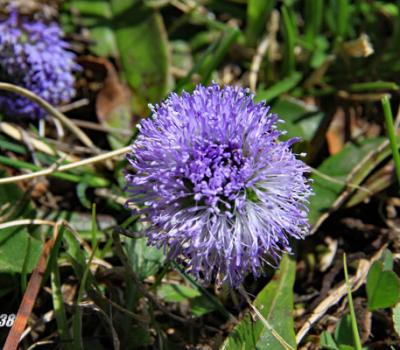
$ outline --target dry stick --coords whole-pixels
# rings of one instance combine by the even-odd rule
[[[58,110],[63,113],[75,109],[88,105],[90,102],[88,99],[84,98],[79,100],[78,100],[69,104],[68,104],[58,107]]]
[[[132,148],[129,146],[109,152],[105,153],[89,158],[76,162],[64,165],[56,166],[52,166],[46,169],[27,174],[10,177],[0,179],[0,184],[12,183],[29,179],[35,178],[41,176],[46,176],[51,174],[55,172],[61,172],[87,165],[103,161],[123,154],[128,152]]]
[[[90,148],[96,148],[95,146],[88,136],[78,127],[73,123],[64,115],[59,111],[53,107],[47,102],[35,94],[30,91],[26,89],[12,84],[0,82],[0,90],[3,90],[19,94],[23,96],[36,103],[57,119],[61,121],[71,132],[75,134],[78,139],[85,145]]]
[[[253,58],[251,65],[251,67],[249,77],[249,82],[250,88],[254,91],[256,91],[258,75],[259,69],[260,69],[263,58],[268,48],[269,44],[269,37],[267,34],[262,40],[258,46],[257,49],[256,53]]]
[[[267,27],[267,33],[258,46],[255,54],[252,60],[249,77],[249,82],[250,88],[254,91],[256,91],[258,75],[262,62],[268,49],[271,53],[274,48],[274,43],[276,43],[276,34],[279,29],[279,12],[274,10],[271,14],[269,19],[269,23]]]
[[[82,128],[84,128],[99,131],[106,133],[117,133],[126,136],[131,136],[132,132],[131,131],[126,129],[109,127],[97,124],[97,123],[76,119],[70,119],[74,124]]]
[[[54,227],[54,231],[53,238],[47,241],[44,246],[38,263],[29,280],[28,285],[17,313],[16,319],[7,337],[3,350],[16,350],[27,323],[29,317],[33,309],[34,304],[40,289],[41,284],[46,268],[47,259],[53,246],[56,241],[58,234],[58,222]]]

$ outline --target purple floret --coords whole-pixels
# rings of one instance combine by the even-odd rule
[[[215,84],[208,87],[198,86],[192,94],[184,92],[180,97],[173,92],[164,103],[152,107],[153,116],[141,122],[139,135],[133,145],[128,159],[134,171],[126,176],[130,198],[129,202],[144,208],[138,213],[145,214],[150,223],[147,235],[151,245],[167,248],[169,259],[183,258],[191,273],[209,283],[215,277],[218,284],[226,283],[237,288],[249,272],[259,277],[264,264],[277,264],[283,252],[291,252],[289,238],[302,239],[309,231],[307,202],[312,192],[305,175],[309,168],[301,161],[296,158],[290,147],[298,140],[278,141],[282,132],[277,129],[278,116],[269,112],[269,107],[262,103],[254,103],[252,94],[246,89],[228,86],[221,88]]]
[[[41,21],[36,21],[20,16],[14,11],[7,20],[0,22],[0,81],[7,82],[23,87],[38,95],[51,104],[57,106],[69,102],[75,94],[73,73],[81,68],[75,62],[75,54],[68,51],[69,45],[62,39],[63,33],[59,26],[55,23],[47,24]],[[45,118],[46,112],[36,104],[24,97],[10,92],[0,91],[0,111],[11,117],[25,117],[33,119]]]

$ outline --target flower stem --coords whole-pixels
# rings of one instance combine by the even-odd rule
[[[353,334],[354,345],[356,350],[362,350],[361,340],[360,339],[357,325],[353,302],[351,291],[351,287],[349,282],[348,273],[347,267],[346,254],[343,254],[343,261],[345,278],[348,295],[348,300],[351,318],[351,322]]]

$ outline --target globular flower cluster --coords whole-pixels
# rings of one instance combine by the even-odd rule
[[[252,94],[246,89],[228,86],[222,88],[214,84],[208,87],[198,86],[192,94],[184,92],[180,97],[173,92],[166,101],[152,108],[152,117],[141,122],[139,135],[133,145],[128,158],[133,170],[126,175],[127,187],[131,199],[127,202],[140,207],[139,213],[145,214],[150,223],[147,233],[150,244],[167,249],[170,259],[179,258],[186,263],[190,272],[207,283],[215,278],[218,284],[226,283],[237,288],[250,271],[257,277],[265,264],[276,265],[283,252],[290,252],[289,238],[302,239],[309,231],[307,202],[312,192],[305,175],[309,168],[291,152],[291,146],[298,140],[280,141],[281,131],[277,130],[278,116],[270,113],[265,103],[254,103]]]
[[[75,94],[74,85],[74,72],[80,69],[75,62],[75,54],[68,51],[69,45],[62,39],[63,33],[59,26],[55,23],[47,24],[41,21],[35,21],[17,14],[14,10],[7,19],[0,23],[0,81],[12,83],[25,88],[35,93],[51,104],[57,106],[70,101]],[[46,114],[44,110],[26,98],[11,92],[0,91],[0,111],[11,117],[21,116],[34,119],[43,118]]]

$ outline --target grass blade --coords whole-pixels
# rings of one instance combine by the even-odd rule
[[[296,27],[294,22],[293,17],[289,10],[286,6],[282,6],[283,30],[285,39],[284,44],[283,72],[283,76],[287,76],[292,74],[295,70],[295,56],[294,52],[296,39]]]
[[[389,100],[390,99],[386,96],[381,100],[384,113],[385,121],[389,139],[392,152],[395,165],[396,174],[397,176],[398,182],[400,185],[400,156],[397,143],[395,129],[393,121],[393,117]]]
[[[362,350],[361,340],[360,339],[357,325],[353,302],[351,291],[351,289],[348,276],[347,263],[346,258],[346,254],[344,254],[343,257],[344,273],[345,275],[346,285],[348,293],[348,300],[351,318],[351,322],[353,334],[353,337],[355,345],[356,350]]]

